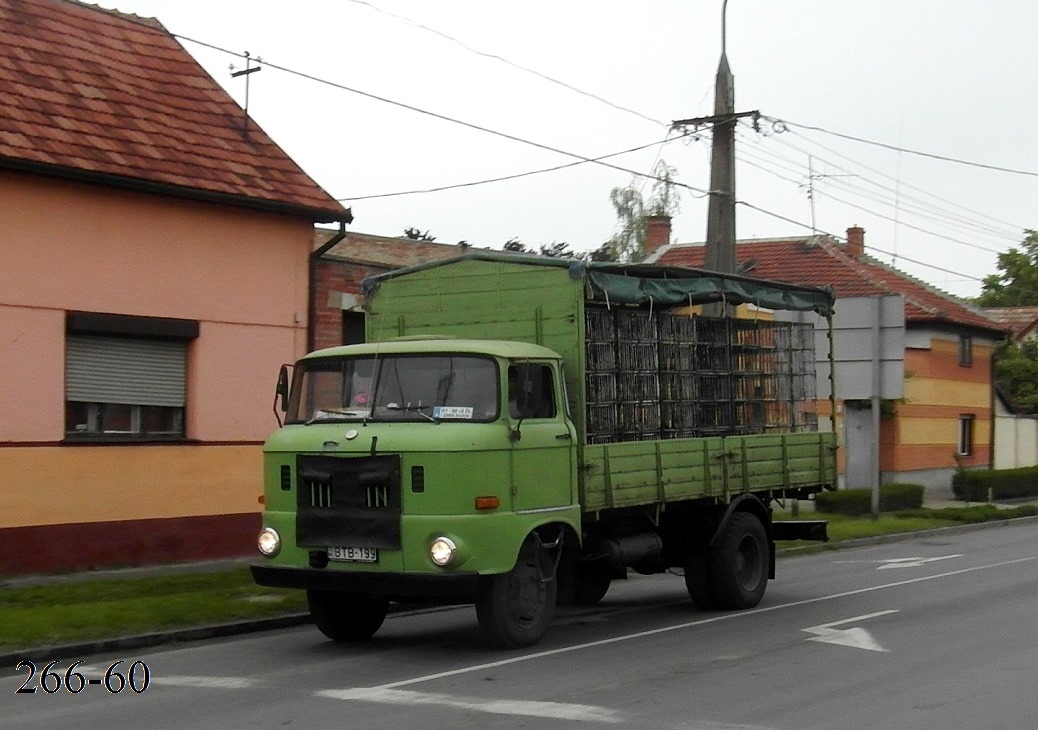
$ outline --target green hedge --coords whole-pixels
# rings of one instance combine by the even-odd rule
[[[872,489],[843,489],[833,492],[823,492],[815,495],[815,506],[818,512],[849,515],[853,516],[871,513]],[[920,485],[891,483],[880,486],[879,510],[885,512],[917,508],[922,507],[924,487]]]
[[[1026,467],[1017,469],[997,470],[965,470],[956,472],[952,481],[953,492],[959,500],[984,502],[988,500],[989,488],[993,499],[1008,499],[1032,497],[1038,497],[1038,467]]]

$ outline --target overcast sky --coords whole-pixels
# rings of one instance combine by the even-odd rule
[[[440,241],[498,248],[513,236],[530,246],[566,241],[577,251],[598,247],[617,227],[608,192],[635,179],[630,172],[587,163],[504,181],[423,194],[370,197],[468,183],[535,171],[642,147],[607,161],[626,170],[649,173],[659,158],[675,168],[682,190],[673,232],[680,243],[704,240],[709,183],[709,134],[677,140],[670,121],[712,114],[714,77],[721,49],[721,0],[526,0],[520,3],[485,0],[103,0],[100,5],[159,19],[240,104],[245,100],[245,79],[231,77],[230,63],[241,69],[244,60],[198,43],[259,57],[270,64],[250,78],[249,113],[321,186],[353,209],[355,231],[396,237],[408,226],[427,230]],[[813,171],[815,228],[842,237],[850,225],[865,227],[867,252],[944,290],[967,297],[980,293],[980,278],[996,271],[996,253],[1020,243],[1024,228],[1038,228],[1038,134],[1032,127],[1036,109],[1034,34],[1038,24],[1038,3],[1014,0],[729,0],[726,50],[735,79],[737,111],[759,110],[764,116],[758,133],[746,122],[737,133],[738,238],[799,236],[812,230],[809,171]],[[652,182],[638,182],[648,197]],[[888,146],[852,141],[841,134]]]

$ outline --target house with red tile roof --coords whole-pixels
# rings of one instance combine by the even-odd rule
[[[394,269],[461,255],[471,248],[465,243],[447,244],[401,237],[391,237],[355,232],[339,232],[325,228],[316,228],[314,239],[314,293],[311,312],[313,337],[310,350],[365,341],[363,302],[361,283],[366,277],[381,274]]]
[[[883,482],[914,482],[936,490],[950,490],[950,478],[956,468],[983,468],[992,465],[993,411],[992,354],[997,343],[1005,336],[1005,327],[978,309],[865,254],[864,229],[849,227],[845,243],[825,235],[740,241],[735,248],[740,274],[813,286],[829,286],[835,291],[838,311],[841,299],[898,295],[904,298],[905,338],[903,399],[884,406],[880,430],[880,471]],[[665,265],[701,268],[705,262],[705,245],[669,243],[669,230],[648,243],[652,252],[646,261]],[[847,407],[861,407],[862,403],[842,403],[842,440],[845,444],[856,435],[848,426]]]
[[[2,574],[57,571],[251,554],[259,524],[263,440],[276,425],[270,403],[278,368],[306,351],[314,223],[348,224],[352,215],[318,185],[236,104],[157,20],[102,9],[72,0],[0,0],[0,201],[0,404],[0,549]]]
[[[1019,306],[1017,307],[985,307],[983,311],[992,319],[1008,328],[1011,335],[1016,342],[1038,338],[1038,306]]]

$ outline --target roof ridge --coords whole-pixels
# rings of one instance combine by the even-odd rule
[[[956,306],[960,307],[995,324],[999,324],[995,319],[982,310],[983,308],[951,293],[943,290],[919,278],[876,259],[868,257],[870,261],[875,265],[903,278]],[[940,309],[933,313],[939,313]]]
[[[162,24],[158,19],[154,17],[140,16],[133,13],[128,13],[115,9],[104,8],[98,5],[84,2],[81,0],[60,0],[61,2],[112,16],[116,18],[140,25],[172,35]]]
[[[830,256],[853,270],[866,281],[870,284],[893,295],[901,296],[916,306],[932,315],[938,315],[939,311],[898,290],[889,283],[872,275],[857,257],[851,255],[831,237],[824,237],[819,242],[820,248]]]

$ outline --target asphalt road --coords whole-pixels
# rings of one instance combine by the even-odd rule
[[[112,662],[125,660],[112,671],[124,677],[135,659],[134,683],[142,688],[146,663],[151,683],[139,693],[128,685],[115,695],[102,684],[86,684],[80,692],[44,692],[40,670],[0,668],[0,727],[206,728],[508,728],[605,727],[722,729],[891,728],[1033,728],[1038,708],[1038,523],[1023,524],[785,559],[759,608],[738,613],[698,612],[686,598],[682,579],[672,576],[637,577],[616,583],[600,606],[561,610],[544,642],[530,651],[497,652],[482,647],[471,606],[393,614],[373,641],[359,646],[334,645],[310,626],[123,655],[68,657],[54,668],[62,676],[73,660],[84,680],[101,679]]]

